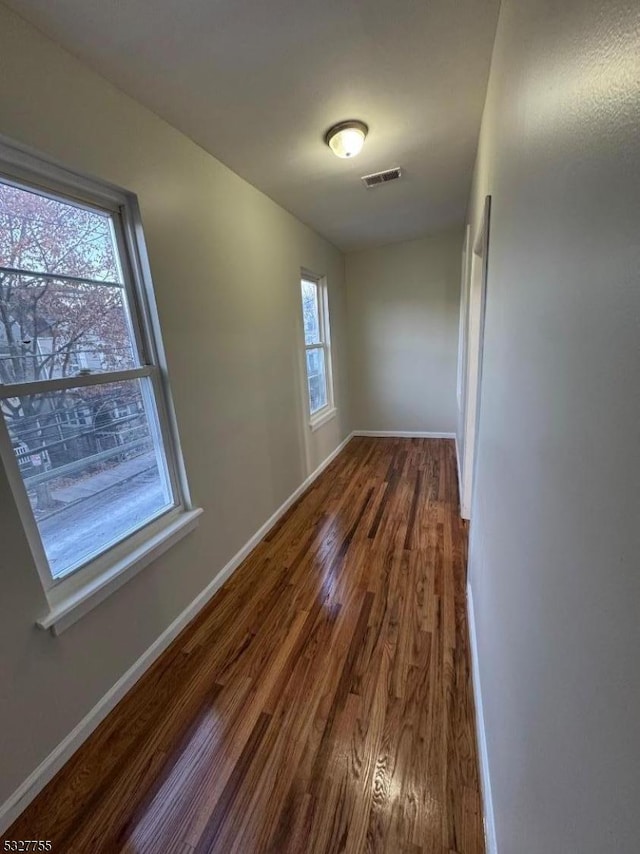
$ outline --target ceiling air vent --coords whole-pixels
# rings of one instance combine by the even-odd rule
[[[397,180],[401,177],[402,173],[401,167],[397,167],[392,169],[364,176],[361,179],[367,188],[371,188],[388,183],[392,181]]]

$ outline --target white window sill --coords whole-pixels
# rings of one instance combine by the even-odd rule
[[[171,516],[167,523],[113,564],[109,569],[69,590],[65,585],[60,585],[60,593],[56,594],[56,588],[50,591],[49,612],[35,623],[39,628],[51,630],[54,635],[58,635],[99,604],[156,558],[185,536],[197,526],[202,509],[198,508]]]
[[[310,419],[309,426],[312,432],[316,430],[337,416],[337,409],[334,407],[326,411],[321,411]]]

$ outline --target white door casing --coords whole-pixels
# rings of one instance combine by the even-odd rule
[[[470,267],[467,308],[466,347],[462,347],[462,352],[466,352],[466,363],[465,380],[463,384],[463,431],[464,435],[462,465],[461,506],[461,514],[464,519],[471,519],[471,514],[479,420],[482,371],[482,358],[484,342],[484,325],[486,309],[487,272],[491,202],[491,196],[486,196],[481,224],[474,241]]]

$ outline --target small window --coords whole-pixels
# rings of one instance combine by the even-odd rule
[[[0,182],[0,448],[46,590],[78,570],[97,563],[135,535],[186,507],[186,486],[177,475],[179,450],[172,429],[158,355],[160,343],[153,325],[148,275],[135,198],[79,177],[82,192],[72,182],[44,181],[42,173],[6,170]],[[58,169],[41,163],[44,174]]]
[[[306,375],[311,426],[315,426],[326,417],[334,412],[331,366],[331,357],[326,282],[304,275],[301,280],[302,309],[304,333]]]

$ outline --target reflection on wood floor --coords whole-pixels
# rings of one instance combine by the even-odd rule
[[[289,852],[363,852],[480,854],[483,844],[465,602],[466,527],[459,517],[454,445],[448,440],[354,438],[230,579],[6,834],[7,839],[53,839],[53,852],[148,852],[154,854]]]

